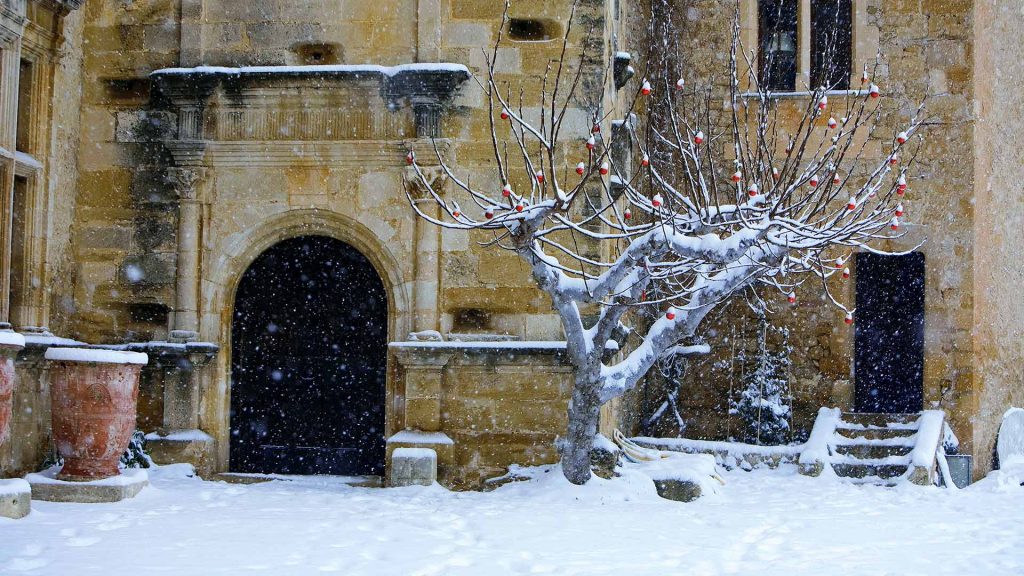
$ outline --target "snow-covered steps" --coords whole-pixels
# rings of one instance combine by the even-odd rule
[[[828,467],[839,477],[849,478],[856,483],[891,485],[904,480],[917,484],[928,485],[936,483],[938,471],[936,455],[940,447],[945,416],[943,411],[927,411],[917,414],[882,414],[841,412],[837,409],[821,408],[810,437],[799,459],[801,472],[807,475],[819,476]]]

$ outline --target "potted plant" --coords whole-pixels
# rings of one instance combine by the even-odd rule
[[[53,440],[58,453],[64,459],[64,465],[57,478],[66,481],[92,481],[119,475],[119,458],[127,448],[136,424],[136,408],[141,367],[149,362],[146,354],[102,349],[78,348],[50,348],[44,357],[50,362],[50,385]]]

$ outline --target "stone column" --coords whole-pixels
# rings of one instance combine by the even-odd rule
[[[196,167],[169,169],[169,175],[179,199],[178,243],[176,277],[176,297],[171,337],[172,341],[194,341],[198,337],[199,323],[200,256],[202,229],[202,206],[198,192],[201,182],[205,176],[205,169]]]
[[[415,331],[439,330],[440,251],[441,253],[440,228],[422,218],[416,218],[415,229],[414,316],[413,326]],[[435,200],[422,186],[412,169],[406,179],[415,186],[417,197],[414,201],[419,209],[428,216],[435,218],[440,217],[440,208]],[[431,188],[440,193],[445,185],[445,178],[440,169],[423,167],[421,169],[431,184]]]

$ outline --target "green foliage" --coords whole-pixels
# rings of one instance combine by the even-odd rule
[[[758,310],[757,317],[756,345],[737,354],[735,359],[742,369],[742,387],[738,397],[731,399],[729,413],[740,418],[743,425],[736,439],[743,442],[760,445],[779,445],[788,443],[791,439],[791,410],[788,374],[791,362],[789,356],[792,349],[789,343],[789,329],[770,325],[764,310]]]

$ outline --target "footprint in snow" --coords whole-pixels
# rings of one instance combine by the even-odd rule
[[[102,538],[94,537],[74,537],[67,540],[66,545],[72,547],[88,547],[100,542]]]

